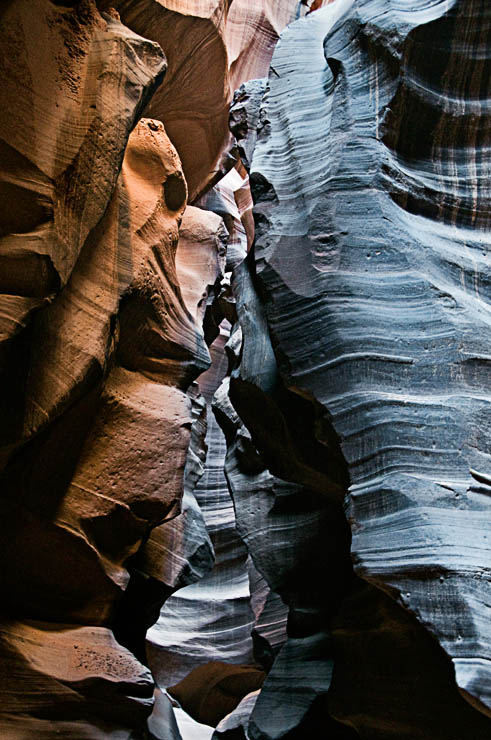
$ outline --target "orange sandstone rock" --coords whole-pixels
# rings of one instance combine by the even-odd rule
[[[234,90],[245,80],[266,75],[273,50],[281,31],[295,16],[298,1],[250,0],[150,0],[103,0],[102,7],[115,6],[124,22],[135,31],[158,42],[164,50],[169,64],[165,82],[156,93],[147,110],[147,114],[164,122],[167,133],[180,155],[189,189],[189,199],[192,203],[200,192],[216,178],[223,166],[222,156],[231,143],[228,125],[229,106]]]

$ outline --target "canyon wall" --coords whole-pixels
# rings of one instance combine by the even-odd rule
[[[489,102],[491,9],[485,0],[415,0],[411,4],[376,0],[112,0],[69,2],[9,0],[0,7],[0,441],[0,588],[0,734],[2,738],[241,739],[487,740],[491,732],[490,658],[490,449],[488,367],[491,351],[489,300]]]
[[[362,737],[460,737],[470,731],[474,738],[489,734],[489,585],[488,398],[486,387],[489,327],[488,264],[489,223],[487,86],[489,10],[480,2],[413,3],[410,9],[383,8],[376,2],[335,2],[286,29],[273,56],[251,168],[256,223],[255,260],[250,269],[263,311],[263,345],[248,318],[238,322],[247,329],[241,364],[231,381],[230,398],[270,471],[296,485],[305,485],[314,444],[321,446],[312,464],[326,477],[311,482],[317,501],[333,507],[342,503],[352,532],[351,553],[356,579],[344,594],[332,593],[337,609],[330,621],[333,654],[342,651],[342,662],[336,661],[328,701],[332,716],[354,727]],[[266,684],[252,716],[253,737],[283,737],[267,711]],[[312,444],[294,454],[289,445],[302,421],[300,410],[291,419],[293,405],[310,408]],[[390,708],[377,706],[387,694],[390,673],[393,681],[412,682],[410,706],[400,697]],[[425,715],[429,694],[440,693],[449,705],[434,725]],[[371,709],[347,688],[370,682]],[[283,417],[274,424],[257,410],[272,400]],[[269,377],[255,354],[271,340]],[[394,639],[408,662],[404,679],[395,656]],[[343,467],[350,482],[344,500],[339,488]],[[376,613],[379,633],[369,639]],[[381,676],[377,666],[383,655],[387,663]],[[331,537],[324,525],[324,553]],[[263,557],[261,543],[255,543],[256,557]],[[240,464],[236,453],[232,481]],[[298,398],[287,402],[284,389]]]

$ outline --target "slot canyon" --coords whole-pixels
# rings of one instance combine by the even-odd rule
[[[491,374],[491,228],[491,1],[483,0],[1,0],[0,19],[0,740],[485,740],[491,739]]]

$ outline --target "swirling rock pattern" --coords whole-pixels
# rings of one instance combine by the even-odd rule
[[[153,529],[149,537],[132,560],[130,565],[131,579],[119,609],[118,638],[142,659],[146,659],[145,637],[147,628],[157,623],[162,605],[172,593],[201,579],[213,568],[214,552],[203,514],[194,494],[196,486],[205,471],[206,450],[207,412],[205,399],[200,395],[198,383],[194,383],[186,392],[192,403],[192,418],[190,442],[187,451],[183,482],[183,494],[178,515]],[[179,231],[179,241],[176,254],[176,274],[186,308],[195,321],[199,336],[203,340],[202,324],[207,309],[220,293],[226,252],[226,229],[220,217],[189,205],[185,210]],[[176,471],[180,451],[165,444],[166,458],[170,466]],[[163,415],[165,425],[169,425],[169,418],[163,408],[172,404],[164,404],[159,413]],[[164,469],[161,464],[156,471],[157,478],[161,480]],[[178,413],[176,418],[182,423],[186,416]]]
[[[228,125],[229,105],[233,92],[245,80],[262,76],[267,72],[274,46],[282,29],[294,18],[298,5],[298,0],[289,0],[279,3],[274,0],[232,0],[185,0],[104,0],[102,7],[114,6],[121,15],[123,22],[139,34],[157,41],[165,51],[169,61],[165,84],[156,93],[147,112],[151,117],[161,119],[182,160],[191,202],[214,179],[219,178],[223,164],[222,159],[230,145]]]
[[[34,309],[47,301],[66,284],[85,241],[104,213],[117,179],[127,139],[144,105],[162,78],[166,68],[165,58],[159,46],[138,36],[109,16],[101,17],[92,1],[84,0],[74,9],[59,7],[46,0],[3,4],[0,19],[2,95],[0,113],[0,141],[2,165],[0,227],[0,295],[1,315],[0,338],[3,342],[20,331]]]
[[[488,300],[489,186],[485,176],[487,117],[485,81],[489,63],[482,28],[489,27],[490,10],[482,1],[418,2],[397,10],[372,0],[341,0],[293,24],[282,36],[274,54],[251,171],[256,198],[256,269],[280,372],[287,386],[316,400],[328,411],[348,466],[350,485],[345,507],[353,534],[352,550],[356,573],[393,597],[435,637],[452,662],[459,691],[476,709],[489,714],[489,470],[488,429],[489,397],[485,381],[489,339]],[[469,718],[460,703],[452,706],[453,726],[439,729],[441,737],[458,737]],[[475,712],[471,723],[476,737],[484,737],[490,726]],[[358,724],[363,737],[372,737],[364,722]],[[412,738],[423,731],[414,726]],[[311,339],[304,341],[306,325]]]
[[[2,474],[2,608],[10,614],[4,634],[2,659],[10,674],[2,707],[2,733],[12,737],[47,736],[52,726],[69,737],[140,737],[152,707],[153,683],[150,672],[116,641],[110,627],[144,659],[138,640],[125,629],[137,588],[129,577],[128,564],[154,526],[179,515],[191,427],[200,427],[200,404],[196,399],[194,415],[187,387],[209,363],[209,353],[197,323],[198,305],[190,313],[180,291],[175,262],[179,226],[186,206],[187,189],[179,159],[160,122],[144,119],[131,132],[144,104],[165,72],[165,58],[159,46],[134,34],[111,15],[100,17],[93,2],[78,3],[75,9],[46,2],[20,3],[2,9],[2,61],[8,82],[5,112],[0,121],[4,138],[2,224],[2,291],[40,310],[32,317],[21,313],[5,353],[6,413],[2,419],[3,460],[8,461]],[[182,517],[191,523],[186,537],[174,538],[182,568],[159,565],[166,547],[146,555],[157,575],[152,596],[158,607],[180,580],[192,579],[212,565],[211,545],[199,508],[189,493]],[[195,482],[199,470],[201,433],[197,431],[187,478]],[[39,287],[49,260],[57,279]],[[148,627],[150,606],[147,592],[140,621]],[[71,659],[82,644],[85,658],[77,667]],[[218,266],[223,245],[218,239],[213,260]],[[30,121],[34,110],[34,124],[27,136],[21,121]],[[209,284],[211,268],[201,278],[204,287]]]
[[[248,726],[249,737],[263,740],[284,737],[301,726],[299,738],[316,724],[305,724],[314,705],[325,698],[330,687],[333,665],[330,619],[352,581],[348,530],[339,502],[333,505],[321,493],[328,482],[318,458],[329,450],[318,446],[308,436],[316,412],[309,403],[285,391],[279,376],[262,305],[255,291],[248,260],[235,268],[233,285],[237,301],[238,317],[243,337],[239,365],[215,396],[216,415],[224,430],[228,444],[225,470],[235,505],[238,531],[249,549],[256,567],[274,592],[288,605],[288,640],[284,640],[285,610],[277,603],[270,612],[270,622],[256,632],[264,639],[258,641],[257,656],[270,671],[252,712]],[[326,710],[322,723],[333,731],[341,732]],[[249,425],[249,432],[230,404],[228,383],[232,402]],[[340,487],[342,476],[338,472],[339,484],[333,474],[331,484]]]
[[[183,302],[177,282],[174,260],[178,237],[178,221],[185,208],[186,192],[179,161],[160,123],[144,119],[131,134],[113,201],[89,246],[59,298],[37,316],[31,331],[32,350],[24,404],[30,417],[39,416],[41,422],[54,421],[34,443],[23,448],[5,471],[3,507],[11,512],[2,525],[16,528],[16,538],[7,538],[2,547],[12,567],[3,569],[2,580],[9,585],[9,599],[23,605],[33,617],[56,619],[61,606],[64,618],[95,624],[107,622],[116,598],[129,580],[122,563],[136,551],[151,527],[178,514],[182,492],[182,481],[191,424],[191,404],[185,390],[190,381],[208,362],[209,353]],[[59,462],[57,452],[64,436],[71,435],[71,448]],[[54,546],[62,548],[72,567],[66,572],[66,561],[53,559]],[[179,196],[169,206],[169,181]],[[167,446],[168,458],[161,455]]]
[[[338,740],[486,740],[490,737],[489,580],[489,357],[489,38],[491,11],[487,0],[334,0],[81,0],[15,0],[0,8],[0,486],[0,582],[1,736],[182,740],[187,734],[253,740],[303,740],[321,735]],[[250,183],[257,203],[252,223]]]

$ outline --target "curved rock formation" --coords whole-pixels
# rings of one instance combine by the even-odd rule
[[[235,407],[249,426],[248,431],[230,404],[227,380],[216,395],[215,410],[227,438],[228,447],[225,469],[235,506],[238,531],[249,549],[257,569],[288,606],[288,641],[278,645],[272,625],[284,616],[277,606],[270,617],[272,623],[265,637],[269,647],[263,643],[265,665],[271,669],[253,710],[248,730],[251,738],[281,738],[300,726],[306,733],[305,719],[315,702],[328,694],[333,668],[333,653],[330,632],[330,620],[352,580],[347,526],[339,503],[333,504],[326,499],[324,492],[330,486],[343,490],[343,466],[339,465],[328,474],[322,468],[322,455],[336,456],[335,445],[321,446],[311,435],[316,411],[308,402],[290,393],[282,386],[269,336],[263,308],[255,292],[248,259],[235,269],[234,284],[239,322],[243,336],[239,367],[231,374],[230,397]],[[323,722],[335,726],[326,710]],[[316,425],[323,428],[320,415]]]
[[[33,309],[45,303],[67,282],[86,239],[105,211],[118,176],[128,136],[144,106],[165,72],[165,57],[157,44],[139,37],[110,16],[101,17],[92,1],[85,0],[74,8],[60,7],[46,0],[22,1],[4,5],[0,17],[2,99],[0,105],[0,142],[2,166],[0,225],[0,288],[2,307],[1,338],[3,342],[23,329]]]
[[[459,690],[475,708],[488,713],[489,573],[486,413],[489,403],[483,385],[488,332],[485,288],[487,277],[483,248],[489,228],[484,162],[474,131],[486,128],[482,86],[487,67],[482,24],[490,19],[481,2],[418,3],[403,14],[368,1],[355,3],[339,1],[292,25],[283,35],[274,55],[251,172],[256,199],[256,271],[281,376],[287,387],[320,403],[328,412],[349,469],[350,485],[346,508],[353,535],[352,549],[356,572],[395,599],[400,606],[390,614],[403,625],[407,609],[436,638],[452,661]],[[431,737],[459,737],[470,720],[474,737],[485,737],[490,724],[455,700],[445,723]],[[438,654],[437,645],[415,628],[414,652],[432,644],[435,676],[439,664],[442,690],[452,670]],[[368,720],[343,716],[366,737],[371,737]],[[415,718],[404,734],[423,737],[424,731]],[[400,728],[388,730],[376,737],[402,737]],[[259,431],[253,437],[261,450],[266,444]],[[302,341],[307,324],[314,340]],[[317,426],[316,437],[323,444],[325,431]]]
[[[69,283],[56,300],[36,317],[30,333],[32,347],[24,400],[29,431],[52,422],[43,434],[19,451],[4,473],[4,500],[15,512],[16,539],[6,547],[14,548],[7,559],[15,566],[2,571],[3,583],[9,583],[9,597],[23,603],[31,616],[80,620],[93,624],[107,621],[115,598],[128,581],[123,562],[135,552],[151,527],[178,513],[182,491],[182,480],[191,423],[190,402],[184,390],[201,367],[206,367],[208,352],[183,303],[179,291],[174,264],[179,218],[185,208],[185,187],[179,161],[159,123],[143,119],[131,135],[113,201],[78,263]],[[71,572],[65,573],[66,561],[52,562],[55,542],[72,561]],[[56,455],[65,435],[71,436],[71,445],[61,464]],[[180,195],[169,208],[167,195],[169,181]],[[101,395],[101,384],[116,359]],[[11,516],[4,520],[4,526],[12,527]],[[41,509],[39,499],[40,491],[45,492]],[[168,456],[162,457],[162,449],[168,447]]]
[[[168,689],[169,694],[177,700],[196,721],[213,727],[217,725],[223,717],[235,710],[241,699],[252,691],[257,691],[264,679],[264,673],[253,666],[231,665],[226,663],[214,661],[196,668],[180,682]]]
[[[4,345],[2,443],[2,588],[3,658],[12,677],[2,704],[2,734],[47,736],[53,722],[69,737],[129,736],[134,730],[142,733],[152,706],[153,685],[150,673],[114,639],[109,624],[122,639],[135,590],[126,566],[154,526],[179,514],[192,418],[188,385],[210,362],[203,334],[184,303],[176,272],[175,255],[187,192],[180,162],[160,122],[143,119],[127,139],[147,99],[166,70],[162,49],[128,30],[112,15],[101,17],[92,2],[78,3],[77,9],[41,2],[12,4],[2,10],[2,65],[7,84],[0,121],[3,146],[1,264],[9,342]],[[192,524],[184,537],[175,536],[175,556],[193,561],[180,566],[197,574],[212,565],[211,547],[199,509],[189,493],[182,517]],[[149,559],[166,587],[157,591],[158,607],[179,582],[179,574],[162,575],[163,548]],[[200,452],[197,448],[189,467],[198,467]],[[83,646],[83,661],[76,665],[72,659]],[[41,704],[35,695],[41,685],[45,696]],[[30,131],[22,126],[35,112]],[[64,651],[66,664],[55,657]]]
[[[209,407],[206,440],[208,453],[203,475],[193,491],[203,515],[214,548],[216,560],[214,568],[201,580],[184,588],[167,600],[161,611],[159,620],[147,633],[147,650],[150,666],[159,686],[166,688],[184,679],[194,668],[217,661],[235,664],[248,664],[253,662],[253,646],[251,634],[255,618],[250,605],[250,588],[246,549],[236,531],[233,505],[224,475],[225,439]],[[199,382],[205,399],[210,402],[216,387],[226,371],[227,363],[223,348],[227,334],[221,334],[210,348],[213,360],[212,368],[200,377]]]
[[[68,738],[302,740],[324,736],[334,740],[486,740],[490,737],[489,400],[486,371],[491,355],[489,308],[489,3],[484,0],[414,0],[410,3],[373,0],[32,0],[9,0],[0,7],[0,586],[0,737]]]
[[[220,175],[222,168],[230,168],[234,161],[225,162],[230,136],[228,128],[229,105],[233,92],[245,80],[262,76],[267,72],[274,46],[282,29],[294,18],[298,4],[297,0],[287,0],[281,3],[259,0],[208,0],[204,2],[196,0],[105,0],[100,4],[104,8],[114,6],[121,15],[122,21],[139,34],[157,41],[165,51],[169,64],[164,84],[152,99],[146,114],[162,121],[181,158],[192,202],[204,188]]]
[[[52,738],[55,733],[74,740],[114,737],[128,739],[135,736],[132,731],[141,731],[152,708],[153,681],[150,672],[129,652],[116,642],[110,630],[102,627],[90,627],[67,624],[2,621],[0,628],[0,654],[3,674],[0,691],[1,708],[0,721],[2,736],[11,740],[22,740],[27,737]]]
[[[136,655],[146,660],[145,638],[147,629],[157,622],[162,605],[172,593],[201,579],[213,568],[214,552],[203,514],[194,493],[197,484],[205,471],[207,420],[206,403],[196,382],[187,390],[192,406],[191,438],[187,452],[183,483],[183,494],[179,515],[153,529],[143,546],[132,560],[130,565],[131,579],[118,611],[117,634],[123,644],[131,646]],[[179,232],[179,240],[176,256],[176,273],[187,310],[195,320],[201,339],[203,319],[210,304],[220,294],[226,251],[226,230],[220,217],[189,205],[184,213]],[[175,467],[179,456],[169,455],[169,463]],[[151,657],[151,664],[158,676],[159,659],[154,663]],[[161,467],[156,474],[160,478],[163,471]],[[173,450],[166,444],[166,453]],[[170,422],[164,412],[165,423]],[[178,414],[177,421],[184,418]],[[181,615],[184,624],[186,619]]]

